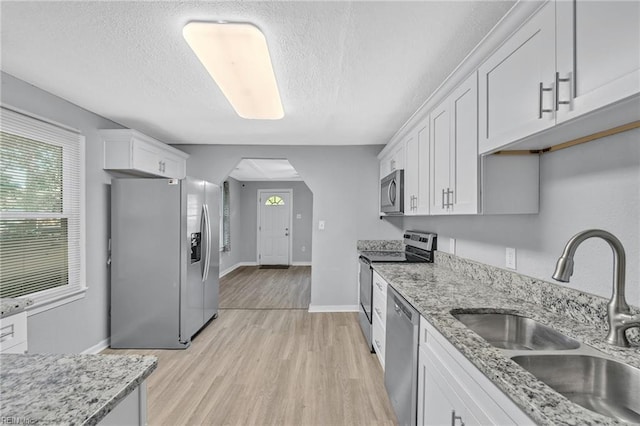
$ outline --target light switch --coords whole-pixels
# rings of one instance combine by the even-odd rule
[[[299,213],[296,214],[296,219],[301,219],[302,217],[303,216]]]
[[[320,220],[318,223],[318,229],[320,230],[324,230],[325,228],[325,222],[324,220]]]

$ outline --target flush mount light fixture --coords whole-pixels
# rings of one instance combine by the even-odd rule
[[[220,88],[239,116],[246,119],[282,119],[284,113],[267,45],[265,36],[256,26],[246,23],[204,22],[189,22],[183,29],[183,36],[191,48]]]

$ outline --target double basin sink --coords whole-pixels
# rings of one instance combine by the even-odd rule
[[[453,310],[450,314],[495,347],[502,349],[511,359],[541,381],[571,401],[587,409],[623,422],[640,423],[640,369],[606,358],[604,354],[530,318],[514,314],[479,311],[461,311]],[[534,351],[538,354],[528,354]]]

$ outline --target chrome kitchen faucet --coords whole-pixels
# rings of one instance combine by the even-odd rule
[[[605,340],[609,344],[626,347],[631,346],[624,332],[630,327],[640,327],[640,314],[633,315],[625,299],[625,270],[626,266],[625,251],[619,239],[607,231],[596,229],[589,229],[581,232],[573,236],[567,243],[561,256],[557,262],[553,278],[561,282],[569,282],[570,277],[573,273],[574,255],[577,248],[582,242],[591,237],[598,237],[606,241],[612,247],[614,264],[613,279],[613,294],[607,306],[607,315],[609,330]]]

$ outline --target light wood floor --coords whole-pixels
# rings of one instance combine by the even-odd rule
[[[396,421],[384,387],[382,370],[375,355],[368,352],[355,313],[309,313],[304,310],[225,310],[200,333],[187,350],[108,350],[104,353],[138,353],[156,355],[159,359],[158,369],[148,378],[148,411],[149,425],[394,425]]]
[[[220,309],[308,309],[310,298],[311,266],[293,266],[286,269],[260,269],[256,266],[241,267],[220,279],[219,304]]]
[[[256,267],[242,267],[220,279],[220,315],[195,337],[190,348],[183,350],[107,350],[103,352],[123,354],[133,353],[156,355],[159,360],[158,369],[148,378],[148,418],[151,425],[394,425],[396,420],[384,387],[383,373],[376,356],[368,351],[355,313],[307,313],[310,295],[310,267],[292,267],[288,269],[260,269]]]

